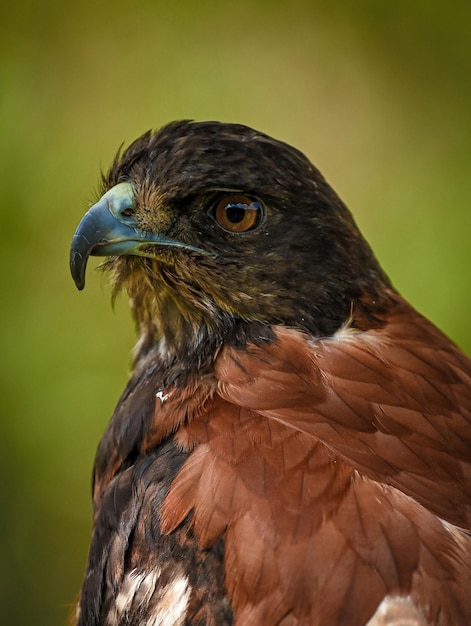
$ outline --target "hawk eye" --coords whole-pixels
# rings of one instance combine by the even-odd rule
[[[225,230],[232,233],[243,233],[255,229],[260,225],[263,215],[263,206],[259,201],[242,194],[231,194],[225,196],[219,200],[214,209],[214,217],[219,226]]]

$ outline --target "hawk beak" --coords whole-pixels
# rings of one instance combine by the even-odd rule
[[[103,195],[99,201],[89,209],[81,221],[73,237],[70,253],[70,270],[75,283],[79,290],[84,289],[86,267],[89,256],[110,256],[129,255],[154,257],[149,250],[149,244],[178,247],[182,247],[200,253],[205,253],[201,249],[161,236],[157,233],[140,230],[136,224],[135,214],[136,204],[134,186],[127,181],[116,185]]]

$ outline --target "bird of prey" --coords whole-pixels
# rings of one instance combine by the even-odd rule
[[[306,157],[296,149],[243,125],[178,120],[155,132],[147,132],[118,154],[103,179],[102,196],[80,222],[71,247],[71,272],[78,288],[83,289],[88,255],[102,256],[114,290],[127,289],[138,335],[132,374],[97,450],[93,484],[94,526],[86,573],[75,617],[79,626],[169,626],[173,625],[256,626],[470,626],[471,618],[471,361],[445,336],[396,292],[342,201]]]

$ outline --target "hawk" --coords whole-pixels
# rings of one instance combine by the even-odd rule
[[[396,292],[342,201],[306,157],[296,149],[243,125],[178,120],[155,132],[147,132],[118,154],[102,182],[102,196],[80,222],[71,247],[71,272],[78,288],[83,289],[88,256],[102,256],[115,292],[127,289],[138,335],[132,374],[98,447],[93,480],[94,527],[86,573],[76,613],[78,626],[232,625],[237,626],[429,626],[469,626],[471,619],[471,361],[445,336]]]

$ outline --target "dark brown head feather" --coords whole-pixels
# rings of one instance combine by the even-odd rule
[[[104,183],[103,192],[121,181],[131,181],[135,186],[137,201],[136,220],[140,227],[202,249],[208,254],[202,257],[182,249],[162,248],[157,259],[122,257],[109,260],[105,266],[112,271],[116,290],[124,286],[128,289],[140,329],[148,335],[147,344],[164,337],[168,345],[183,346],[187,352],[205,327],[218,341],[223,340],[237,320],[256,321],[269,325],[281,324],[305,330],[316,336],[330,336],[347,322],[359,326],[379,323],[375,314],[390,305],[383,289],[389,282],[357,228],[349,211],[313,165],[296,149],[241,125],[181,121],[172,123],[155,133],[147,132],[116,157]],[[227,233],[216,224],[211,212],[216,200],[229,190],[242,192],[256,198],[263,204],[266,215],[261,227],[248,233]]]

